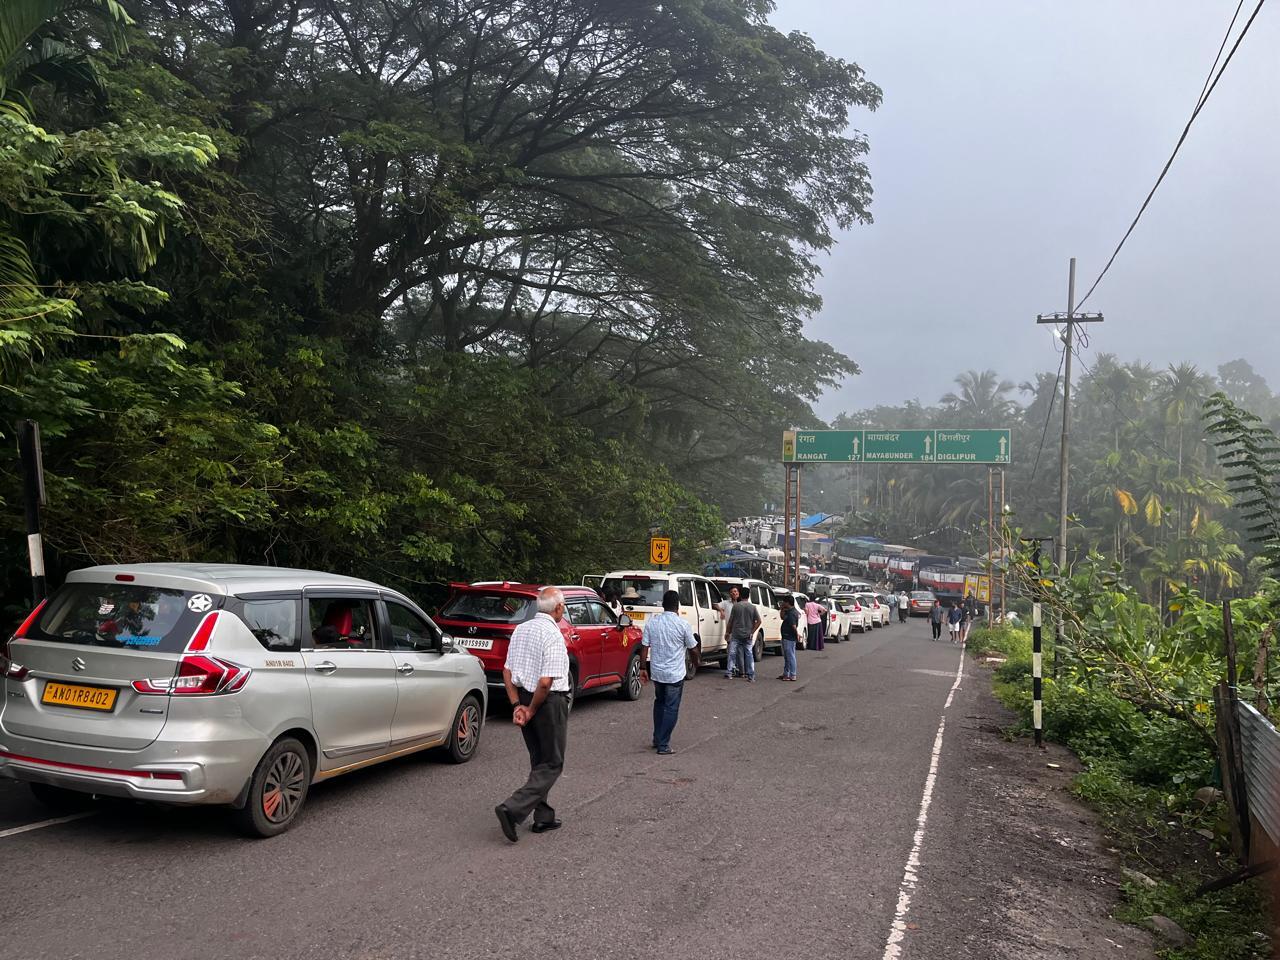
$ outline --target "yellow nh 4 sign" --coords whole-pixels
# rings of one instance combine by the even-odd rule
[[[650,560],[651,564],[661,566],[669,563],[671,556],[671,539],[664,537],[655,537],[650,539]]]

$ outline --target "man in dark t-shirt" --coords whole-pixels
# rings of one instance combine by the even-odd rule
[[[729,644],[728,663],[731,670],[735,665],[749,682],[755,682],[754,656],[752,650],[754,636],[761,625],[761,619],[755,606],[747,594],[731,606],[726,630]]]

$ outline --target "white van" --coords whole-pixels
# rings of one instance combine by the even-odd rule
[[[741,596],[747,596],[756,608],[762,624],[761,629],[753,640],[753,654],[756,661],[761,660],[766,649],[775,649],[781,653],[781,614],[777,608],[772,586],[761,580],[746,578],[722,577],[712,577],[712,582],[719,588],[721,595],[727,598],[732,587],[738,587]]]
[[[717,586],[709,579],[700,575],[668,571],[632,570],[610,572],[603,577],[598,588],[607,601],[611,602],[616,598],[623,610],[637,626],[643,627],[645,620],[663,611],[662,596],[669,590],[675,590],[680,596],[680,616],[688,622],[698,640],[702,664],[727,661],[728,652],[725,628],[725,617],[720,605],[723,599]],[[697,671],[690,653],[686,659],[686,678],[691,678]],[[588,575],[582,582],[592,585],[600,578]]]

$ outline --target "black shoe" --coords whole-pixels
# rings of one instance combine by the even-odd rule
[[[657,752],[658,755],[670,755],[674,754],[674,750],[668,747],[668,748],[659,749]]]
[[[534,822],[531,827],[532,833],[541,833],[558,829],[562,826],[562,821],[557,819],[545,822]]]
[[[499,804],[495,809],[495,813],[499,821],[503,833],[507,839],[513,843],[518,842],[518,835],[516,827],[516,822],[509,811],[503,805]]]

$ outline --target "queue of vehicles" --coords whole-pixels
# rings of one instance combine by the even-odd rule
[[[222,564],[139,564],[94,567],[74,572],[50,598],[36,607],[0,651],[0,776],[28,782],[38,800],[68,810],[92,795],[170,804],[228,806],[243,830],[261,838],[284,832],[297,818],[314,783],[394,758],[433,749],[455,764],[469,762],[478,750],[491,690],[500,687],[507,649],[514,628],[534,616],[539,585],[496,581],[451,584],[450,596],[433,619],[402,593],[369,581],[305,570]],[[761,623],[752,648],[756,659],[781,646],[780,600],[789,595],[801,610],[810,597],[756,579],[642,569],[617,571],[563,588],[567,612],[561,623],[570,660],[570,697],[607,690],[630,702],[641,697],[640,650],[643,623],[662,610],[662,595],[672,589],[699,642],[700,659],[687,659],[687,677],[704,664],[728,661],[725,600],[733,586],[757,608]],[[815,598],[828,609],[828,638],[838,641],[888,624],[888,604],[869,585],[842,581]]]

